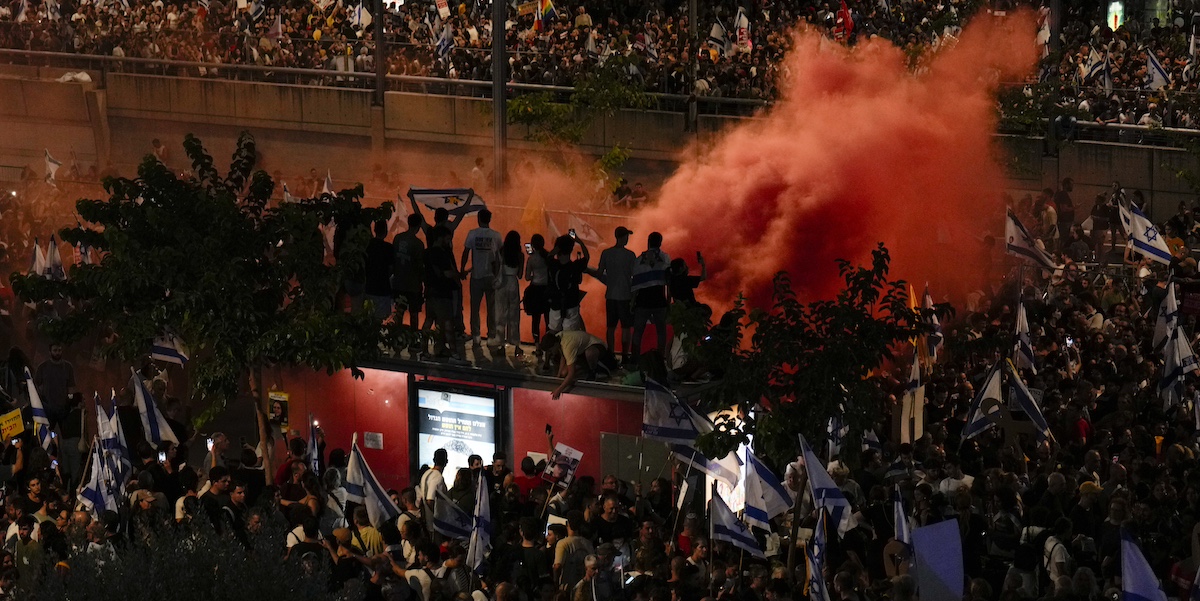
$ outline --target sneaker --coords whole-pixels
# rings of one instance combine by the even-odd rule
[[[472,338],[472,349],[478,349],[482,348],[481,338],[477,336]]]

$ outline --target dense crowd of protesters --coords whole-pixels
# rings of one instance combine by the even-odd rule
[[[513,82],[569,86],[607,60],[617,56],[630,80],[653,92],[762,99],[774,98],[779,61],[789,45],[787,31],[800,21],[850,43],[873,35],[890,39],[913,56],[954,32],[984,5],[979,0],[881,3],[865,0],[848,3],[853,26],[838,16],[839,3],[761,1],[745,6],[747,28],[739,36],[737,7],[701,2],[696,27],[688,23],[687,2],[668,0],[660,2],[558,2],[551,16],[536,25],[532,3],[509,4],[506,28]],[[357,3],[268,2],[259,3],[150,1],[110,2],[19,0],[0,8],[0,47],[221,64],[239,64],[365,72],[374,72],[374,32],[359,15]],[[443,19],[433,2],[385,2],[388,72],[395,74],[490,80],[491,8],[487,2],[449,2],[449,16]],[[179,68],[181,76],[221,76],[220,67]],[[437,49],[444,25],[455,43],[448,53]],[[722,26],[727,44],[708,42],[715,23]],[[689,71],[693,56],[700,56],[698,77],[694,80]],[[344,78],[312,78],[317,83],[345,82]]]
[[[923,435],[902,443],[889,410],[876,423],[877,444],[853,432],[828,470],[856,511],[858,524],[840,538],[831,532],[825,563],[831,596],[842,601],[919,598],[896,544],[892,491],[899,488],[911,528],[955,519],[962,539],[967,600],[976,601],[1099,601],[1120,594],[1122,530],[1135,539],[1170,597],[1189,598],[1200,562],[1200,463],[1195,408],[1200,392],[1190,376],[1180,404],[1164,404],[1157,392],[1164,362],[1151,341],[1168,271],[1130,256],[1129,264],[1097,268],[1095,261],[1123,244],[1121,232],[1105,220],[1117,202],[1137,203],[1138,195],[1115,184],[1087,216],[1069,181],[1012,207],[1067,267],[1052,275],[1015,267],[987,285],[944,328],[946,347],[923,375],[926,392]],[[234,541],[233,553],[267,554],[294,568],[298,578],[321,578],[332,594],[380,599],[656,599],[799,599],[805,597],[803,563],[792,555],[815,523],[804,464],[773,465],[798,505],[758,533],[768,558],[754,560],[723,542],[711,540],[702,498],[677,504],[684,471],[643,484],[580,476],[564,489],[542,479],[540,465],[523,456],[514,472],[505,453],[449,466],[444,452],[407,487],[389,493],[403,513],[398,519],[373,521],[367,509],[346,503],[347,452],[276,432],[260,414],[258,440],[236,447],[220,434],[210,435],[212,449],[198,465],[186,464],[187,450],[169,444],[156,450],[144,438],[129,390],[117,394],[116,408],[135,463],[122,511],[92,515],[79,507],[76,487],[87,467],[68,450],[78,443],[79,397],[71,364],[55,349],[36,367],[17,349],[6,360],[5,402],[24,406],[20,370],[29,365],[56,428],[58,451],[49,454],[27,433],[3,444],[5,550],[0,551],[0,589],[7,598],[23,598],[95,561],[134,561],[146,549],[204,535]],[[369,246],[363,293],[381,313],[423,327],[422,305],[442,337],[421,352],[452,354],[467,341],[498,346],[525,339],[513,312],[534,307],[541,362],[552,368],[557,357],[564,391],[574,377],[602,377],[614,361],[614,335],[620,330],[624,350],[637,354],[642,325],[664,323],[669,303],[704,312],[692,293],[706,275],[699,256],[697,276],[668,256],[671,241],[651,232],[641,255],[625,247],[634,232],[618,227],[615,245],[598,253],[568,234],[552,240],[490,230],[490,214],[460,217],[437,213],[429,224],[416,206],[404,232],[387,240],[386,229]],[[1036,370],[1021,371],[1049,422],[1053,440],[1013,436],[1000,426],[964,441],[968,409],[990,368],[1011,352],[1018,302],[1028,313]],[[478,575],[466,568],[466,544],[429,527],[439,502],[473,511],[479,478],[490,499],[493,523],[492,550]],[[1177,259],[1169,267],[1181,289],[1184,331],[1195,331],[1189,300],[1196,266],[1188,243],[1196,238],[1194,214],[1184,205],[1162,225]],[[588,333],[579,322],[579,282],[589,273],[606,281],[607,341]],[[184,446],[199,442],[178,402],[167,398],[151,365],[141,372]],[[882,393],[900,397],[907,387],[907,365],[876,379]],[[464,218],[478,222],[460,250],[451,234]],[[470,331],[456,323],[455,306],[471,310]]]

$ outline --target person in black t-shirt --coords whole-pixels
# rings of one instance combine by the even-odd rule
[[[550,253],[547,262],[549,281],[549,298],[550,314],[548,324],[548,332],[555,332],[567,329],[583,329],[581,323],[574,323],[579,321],[579,308],[583,296],[580,286],[590,258],[590,253],[583,241],[564,234],[556,240],[554,250]],[[573,259],[572,254],[577,244],[582,254],[579,258]]]
[[[444,356],[451,354],[455,347],[454,327],[455,319],[455,294],[461,292],[461,278],[452,253],[452,232],[439,225],[429,232],[429,250],[425,253],[426,269],[426,291],[428,316],[433,319],[439,329],[442,341],[435,341],[435,355]]]
[[[690,275],[689,267],[684,259],[680,258],[673,259],[670,263],[670,269],[668,279],[668,283],[671,299],[675,302],[682,303],[689,308],[699,306],[694,292],[701,282],[705,281],[707,277],[707,271],[706,264],[700,252],[697,252],[697,260],[701,270],[700,275],[696,276]]]
[[[388,318],[392,311],[392,295],[391,278],[395,256],[393,244],[385,239],[388,228],[386,220],[378,220],[373,224],[374,236],[366,246],[365,269],[365,293],[367,300],[372,302],[375,319],[381,322]]]

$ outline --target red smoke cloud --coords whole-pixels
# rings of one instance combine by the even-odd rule
[[[781,72],[789,74],[781,86],[783,98],[759,119],[735,126],[703,144],[700,158],[687,160],[663,186],[658,203],[637,215],[633,228],[640,236],[655,229],[665,234],[664,251],[694,263],[695,250],[703,251],[709,265],[709,281],[699,290],[718,307],[727,307],[740,291],[760,308],[769,302],[772,276],[781,269],[790,272],[795,289],[806,299],[829,298],[841,287],[835,259],[864,263],[877,242],[886,243],[893,257],[893,276],[906,278],[918,288],[929,280],[937,297],[978,285],[980,275],[974,271],[984,231],[996,231],[1002,219],[1003,174],[994,154],[995,83],[1026,75],[1035,62],[1034,25],[1028,13],[999,19],[981,15],[966,28],[957,44],[926,61],[927,68],[914,75],[902,51],[883,39],[868,40],[851,49],[824,40],[815,32],[799,32]]]

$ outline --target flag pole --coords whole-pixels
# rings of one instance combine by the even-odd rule
[[[710,548],[713,543],[713,537],[715,528],[713,523],[715,522],[713,508],[714,499],[717,497],[717,484],[714,479],[711,489],[711,496],[708,504],[709,538],[709,542]],[[715,598],[715,592],[714,563],[710,555],[709,562],[709,586],[710,592]],[[673,533],[672,537],[673,543],[676,538]],[[741,574],[739,569],[738,577],[740,578]]]
[[[678,527],[680,515],[682,514],[682,507],[678,507],[678,500],[676,500],[676,513],[671,532],[671,537],[670,550],[674,551],[677,544],[677,536],[676,532]],[[683,478],[685,482],[690,475],[692,464],[689,462],[685,471]],[[716,489],[716,483],[714,480],[713,487],[714,493]]]

